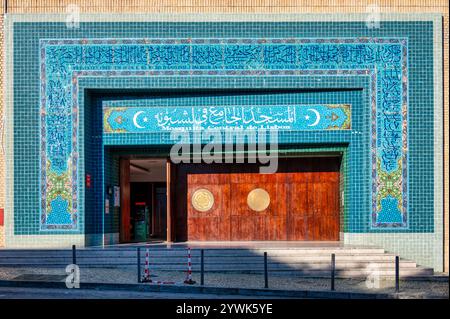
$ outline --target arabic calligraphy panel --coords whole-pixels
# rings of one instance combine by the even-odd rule
[[[274,129],[297,130],[346,130],[351,128],[351,114],[350,105],[346,104],[334,105],[283,105],[261,106],[212,106],[196,107],[192,106],[168,107],[104,107],[104,133],[144,133],[177,130],[193,131],[211,129]]]

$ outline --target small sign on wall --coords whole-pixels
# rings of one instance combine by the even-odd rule
[[[114,207],[120,207],[120,187],[118,186],[114,186]]]
[[[105,214],[109,214],[109,210],[110,208],[109,203],[109,199],[105,199]]]

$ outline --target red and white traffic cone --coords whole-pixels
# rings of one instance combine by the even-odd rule
[[[150,283],[152,282],[150,274],[149,265],[149,250],[147,247],[146,252],[145,263],[144,276],[142,280],[142,282],[146,282]]]
[[[188,246],[188,269],[186,278],[184,282],[186,284],[195,284],[196,282],[192,280],[192,272],[191,255],[191,250]]]

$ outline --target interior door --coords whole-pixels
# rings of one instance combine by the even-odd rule
[[[127,242],[131,241],[130,222],[130,160],[125,158],[120,158],[120,204],[121,202],[120,211],[121,211],[120,218],[120,242]]]
[[[154,197],[155,195],[154,204],[154,208],[153,206],[154,212],[152,222],[153,237],[157,238],[166,239],[167,224],[166,220],[167,210],[167,201],[166,186],[154,186]]]

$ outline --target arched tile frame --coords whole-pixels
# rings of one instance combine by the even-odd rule
[[[372,197],[371,228],[408,228],[407,152],[408,148],[407,129],[407,93],[408,85],[407,40],[403,38],[347,38],[325,39],[293,39],[100,39],[40,40],[41,78],[40,102],[41,148],[40,160],[41,180],[40,230],[78,230],[78,137],[79,111],[77,98],[79,78],[93,76],[105,77],[124,76],[142,77],[161,76],[274,76],[305,75],[322,76],[333,75],[348,76],[361,74],[371,76],[371,129],[373,137],[371,141]],[[52,222],[49,212],[53,210],[58,218]]]

